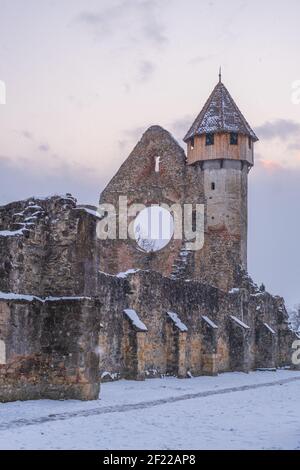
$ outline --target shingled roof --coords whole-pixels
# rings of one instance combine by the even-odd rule
[[[239,133],[250,136],[255,141],[259,140],[244,117],[223,83],[220,80],[215,87],[200,113],[197,117],[190,129],[183,140],[186,142],[194,136],[208,133],[227,132],[232,132]]]

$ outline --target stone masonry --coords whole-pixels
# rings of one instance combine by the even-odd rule
[[[132,239],[101,240],[97,238],[97,225],[102,217],[93,206],[80,206],[70,194],[42,199],[32,198],[0,207],[0,401],[6,401],[44,398],[89,400],[98,398],[101,380],[131,379],[142,380],[146,378],[174,375],[182,378],[200,375],[215,375],[222,372],[291,366],[292,346],[295,336],[288,326],[288,317],[283,299],[272,295],[257,286],[247,274],[247,176],[253,164],[253,145],[257,138],[243,117],[223,84],[219,83],[186,136],[187,155],[169,132],[156,125],[148,129],[101,195],[100,202],[118,206],[119,196],[126,196],[129,204],[203,204],[205,209],[204,220],[204,247],[197,251],[186,250],[186,240],[172,240],[161,251],[143,252]]]

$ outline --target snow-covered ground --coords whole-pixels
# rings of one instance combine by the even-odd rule
[[[300,449],[300,372],[282,370],[275,372],[230,373],[222,374],[217,377],[201,377],[181,380],[176,378],[150,379],[143,382],[123,381],[102,384],[101,400],[90,402],[68,401],[52,401],[48,400],[0,404],[0,449],[213,449]]]

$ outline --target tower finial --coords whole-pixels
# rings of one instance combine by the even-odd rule
[[[219,68],[219,83],[221,83],[222,76],[221,65]]]

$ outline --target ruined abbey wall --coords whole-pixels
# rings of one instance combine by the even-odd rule
[[[288,329],[287,316],[283,300],[259,289],[247,275],[240,262],[242,234],[237,216],[240,210],[241,225],[247,209],[239,206],[245,174],[234,170],[230,183],[234,181],[227,207],[217,198],[212,200],[207,186],[205,168],[198,164],[186,166],[184,152],[168,132],[156,126],[147,131],[129,158],[101,195],[101,202],[117,204],[119,195],[128,196],[129,202],[152,203],[205,203],[205,240],[203,249],[196,252],[186,251],[185,240],[173,240],[162,251],[147,254],[137,249],[134,240],[97,240],[96,229],[99,218],[94,208],[78,206],[75,199],[69,195],[15,202],[0,208],[0,401],[46,398],[63,399],[69,398],[98,399],[100,381],[124,378],[141,380],[168,374],[184,377],[232,370],[247,371],[254,368],[277,367],[290,364],[294,334]],[[159,173],[155,172],[155,160],[158,155],[161,160]],[[226,222],[231,209],[234,220]],[[228,212],[220,212],[220,206],[228,208]],[[212,213],[219,218],[208,220]]]
[[[100,310],[98,301],[95,297],[98,263],[96,237],[96,226],[97,218],[92,212],[76,206],[76,200],[69,195],[42,199],[31,199],[10,204],[0,208],[0,340],[1,344],[0,365],[0,400],[9,400],[48,397],[53,398],[79,398],[86,399],[97,396],[99,391],[99,379],[98,375],[99,353]]]
[[[38,296],[83,295],[94,294],[98,264],[96,238],[96,217],[76,205],[76,200],[71,196],[55,196],[51,198],[39,199],[32,198],[24,201],[12,203],[0,209],[0,291],[33,294]]]
[[[86,298],[54,299],[44,300],[37,298],[33,299],[23,296],[16,297],[11,294],[0,294],[0,342],[4,345],[0,359],[0,401],[8,401],[47,398],[60,399],[90,399],[98,396],[100,387],[98,370],[99,364],[99,353],[98,348],[100,325],[100,309],[98,303],[94,300]]]
[[[133,151],[101,194],[100,203],[112,204],[118,209],[119,196],[127,197],[129,206],[134,203],[149,206],[153,204],[166,204],[170,206],[177,203],[182,204],[184,200],[186,166],[185,161],[185,154],[183,150],[169,133],[158,126],[154,126],[144,134],[143,138],[136,146]],[[118,238],[117,240],[108,240],[101,243],[102,249],[100,253],[100,270],[113,274],[127,270],[133,267],[141,269],[153,269],[167,275],[172,273],[174,263],[182,246],[182,240],[172,240],[166,249],[148,256],[136,248],[136,241],[129,239],[123,240]],[[160,157],[159,173],[155,171],[156,157]],[[128,217],[128,223],[132,222],[136,216]]]
[[[247,371],[259,367],[279,367],[290,363],[293,334],[288,328],[286,311],[282,300],[258,289],[249,278],[244,278],[241,282],[242,287],[234,289],[228,294],[216,288],[193,281],[175,280],[164,277],[154,271],[140,271],[127,274],[124,279],[102,273],[99,278],[99,292],[104,288],[105,298],[110,290],[113,296],[118,289],[116,283],[123,294],[107,305],[102,307],[102,327],[100,333],[101,352],[100,357],[100,369],[103,377],[116,378],[127,376],[136,377],[135,368],[129,373],[125,366],[128,362],[134,364],[127,356],[138,357],[137,337],[135,340],[135,348],[128,348],[127,335],[143,337],[143,345],[139,378],[142,370],[145,377],[158,376],[166,374],[185,376],[190,375],[214,374],[231,370]],[[140,330],[132,323],[129,329],[125,309],[133,309],[147,330]],[[122,333],[112,337],[110,317],[113,313],[114,324]],[[170,317],[169,312],[176,314],[179,326]],[[106,343],[107,338],[111,339],[110,344]],[[180,325],[185,327],[181,332]]]

